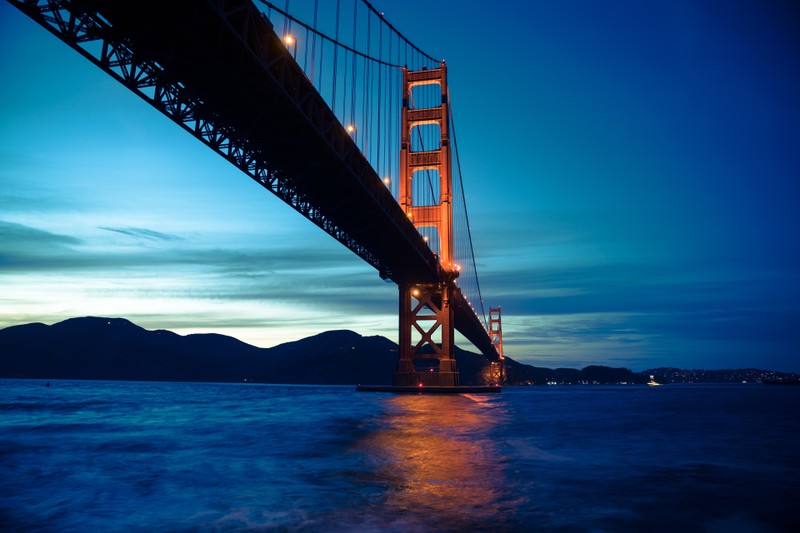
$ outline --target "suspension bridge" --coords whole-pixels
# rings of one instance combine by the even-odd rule
[[[490,308],[488,322],[476,269],[447,78],[447,65],[414,45],[367,0],[285,0],[279,5],[263,0],[7,0],[17,8],[332,236],[377,270],[381,278],[397,283],[399,294],[399,350],[394,389],[454,390],[460,384],[454,356],[454,330],[459,332],[490,360],[495,391],[504,378],[500,308]]]

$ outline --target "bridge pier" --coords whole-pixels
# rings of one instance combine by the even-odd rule
[[[393,385],[401,387],[420,386],[454,387],[459,385],[459,376],[454,355],[454,312],[450,304],[451,294],[455,287],[451,283],[419,284],[406,283],[399,285],[399,354]]]

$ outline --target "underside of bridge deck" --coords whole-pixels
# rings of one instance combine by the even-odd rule
[[[386,279],[399,283],[439,283],[448,275],[353,140],[297,64],[264,15],[248,0],[40,0],[36,2],[10,0],[14,5],[217,152],[368,262]],[[452,299],[455,327],[490,359],[498,358],[484,325],[457,289]]]

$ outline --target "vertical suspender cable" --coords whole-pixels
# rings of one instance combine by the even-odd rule
[[[342,96],[342,123],[349,124],[347,120],[347,87],[348,85],[347,80],[347,76],[349,73],[347,66],[349,62],[350,56],[345,49],[344,54],[344,76],[341,76],[344,78],[343,89],[344,94]]]
[[[337,78],[338,56],[338,46],[334,45],[333,73],[332,78],[332,111],[336,116],[336,92]],[[337,0],[336,5],[336,14],[335,21],[336,25],[335,32],[335,39],[338,44],[339,40],[339,30],[340,8],[340,0]]]
[[[309,48],[308,43],[310,35],[310,31],[306,30],[303,42],[304,57],[303,64],[303,72],[308,72]]]
[[[312,39],[312,50],[311,54],[312,58],[311,61],[310,80],[313,86],[314,84],[315,65],[316,57],[316,47],[317,35],[314,31]],[[318,29],[317,25],[318,21],[318,4],[319,0],[315,0],[314,7],[313,27],[316,31]]]
[[[369,142],[369,114],[370,90],[371,86],[370,79],[372,76],[372,61],[364,61],[364,110],[362,114],[364,127],[364,152],[369,160],[369,152],[372,148],[372,143]],[[367,12],[367,55],[372,57],[372,16]]]
[[[285,39],[286,36],[288,31],[288,25],[289,21],[288,17],[284,16],[283,25],[283,34],[280,38]],[[286,0],[285,3],[284,8],[284,12],[288,14],[289,12],[289,0]]]
[[[351,112],[350,117],[350,123],[355,124],[356,91],[356,78],[357,80],[356,72],[358,56],[353,55],[353,67],[351,79],[351,103],[350,108]],[[357,49],[357,29],[358,3],[354,3],[353,32],[352,38],[353,40],[353,49]]]
[[[381,128],[382,85],[383,77],[383,70],[380,64],[378,67],[378,77],[377,100],[377,116],[376,131],[380,136]],[[379,28],[378,57],[381,57],[383,50],[383,28],[384,24],[381,16]],[[382,153],[380,143],[377,148],[378,171],[380,174],[382,163]]]

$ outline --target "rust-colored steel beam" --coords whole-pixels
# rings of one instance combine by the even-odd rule
[[[492,343],[497,352],[499,359],[492,362],[492,370],[495,381],[497,385],[505,383],[506,376],[503,346],[502,326],[501,315],[501,307],[490,308],[489,333]]]
[[[445,277],[440,283],[431,284],[418,280],[399,285],[399,351],[397,368],[394,378],[394,386],[456,386],[460,383],[454,356],[454,335],[455,319],[453,301],[460,293],[455,284],[459,269],[454,263],[453,245],[451,157],[448,124],[448,97],[446,75],[446,67],[444,63],[437,69],[414,71],[403,70],[403,104],[401,118],[400,182],[399,186],[400,206],[416,228],[433,227],[438,231],[439,249],[435,251]],[[412,185],[414,172],[422,169],[436,170],[439,177],[439,197],[435,205],[417,205]],[[438,85],[441,93],[441,105],[430,108],[411,109],[409,105],[411,88],[420,85]],[[414,129],[427,124],[439,126],[440,136],[437,148],[423,147],[427,151],[411,151],[411,139]],[[439,366],[422,368],[422,361],[436,360]]]

